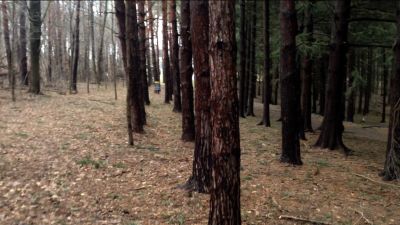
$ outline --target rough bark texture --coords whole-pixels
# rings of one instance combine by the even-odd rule
[[[188,183],[194,191],[202,193],[209,193],[211,186],[211,138],[210,97],[211,92],[210,79],[209,53],[207,48],[209,41],[209,23],[208,0],[202,0],[200,1],[190,1],[191,21],[191,36],[193,52],[193,57],[195,81],[195,147],[193,161],[192,176],[189,180]]]
[[[140,68],[143,92],[143,96],[144,96],[143,100],[146,105],[150,105],[150,100],[149,95],[147,78],[146,65],[146,36],[145,23],[144,25],[145,19],[145,15],[146,15],[144,7],[145,2],[141,0],[141,1],[138,2],[138,8],[139,18],[138,16],[139,22],[138,20],[139,26],[139,41],[140,51],[139,49],[140,55]]]
[[[240,141],[239,120],[236,71],[236,51],[235,28],[235,1],[231,0],[229,1],[209,1],[210,23],[210,58],[211,80],[211,97],[210,102],[211,106],[212,140],[212,160],[213,164],[212,171],[213,175],[212,182],[212,188],[210,202],[209,225],[241,225],[240,197]]]
[[[165,84],[165,94],[164,103],[170,104],[170,98],[171,92],[170,94],[171,85],[173,85],[171,81],[171,76],[172,76],[171,72],[169,55],[168,46],[168,33],[167,12],[168,0],[162,0],[162,19],[163,19],[162,23],[163,31],[162,30],[163,36],[163,51],[162,49],[163,55],[163,80]]]
[[[171,47],[171,53],[173,84],[173,96],[174,94],[173,102],[174,100],[173,111],[176,112],[181,112],[182,108],[181,103],[180,71],[179,64],[179,53],[178,36],[177,29],[176,8],[176,0],[170,0],[170,11],[171,35],[171,42],[172,40]]]
[[[280,59],[281,71],[280,81],[281,85],[281,105],[282,127],[282,147],[281,162],[300,165],[302,164],[300,153],[299,133],[300,129],[299,119],[300,111],[300,78],[299,73],[296,72],[296,42],[295,38],[297,33],[297,21],[294,0],[282,0],[280,3],[280,13],[281,47],[280,53],[281,57]]]
[[[73,60],[73,64],[71,76],[70,85],[70,93],[77,93],[77,80],[79,52],[79,29],[80,17],[79,19],[80,13],[80,0],[78,0],[76,8],[76,14],[75,31],[73,36],[74,38],[74,43],[73,52],[74,50],[73,56],[74,56]]]
[[[27,75],[28,71],[27,66],[27,47],[26,26],[26,20],[27,4],[26,0],[20,0],[21,6],[19,18],[20,24],[19,36],[20,40],[20,46],[19,50],[20,50],[19,54],[20,58],[20,70],[21,84],[25,85],[27,86],[29,81]]]
[[[245,9],[245,0],[241,0],[240,3],[240,57],[239,76],[240,80],[239,93],[239,113],[241,117],[245,117],[245,107],[244,107],[246,99],[245,98],[245,93],[246,71],[246,33],[245,26],[246,28]]]
[[[354,50],[350,50],[348,56],[348,70],[347,72],[349,77],[348,82],[348,92],[347,111],[346,119],[348,122],[352,122],[354,121],[355,105],[355,90],[353,86],[354,79],[353,74],[352,74],[355,68],[355,54]]]
[[[180,50],[180,71],[182,90],[182,134],[181,139],[185,141],[194,141],[195,137],[194,111],[192,76],[193,75],[192,60],[192,46],[190,34],[190,4],[189,0],[181,0],[181,34],[182,46]]]
[[[397,4],[397,38],[396,43],[394,47],[395,67],[395,72],[393,77],[391,81],[390,98],[391,111],[390,112],[389,130],[388,137],[387,149],[386,158],[384,169],[382,173],[384,180],[389,180],[400,179],[400,1]]]
[[[311,93],[312,83],[312,76],[313,62],[312,57],[310,52],[307,52],[303,60],[302,86],[301,91],[301,106],[303,121],[303,127],[305,132],[313,132],[311,117],[312,97]],[[312,0],[307,3],[304,13],[306,25],[305,30],[307,37],[307,46],[311,47],[313,40],[313,16],[312,12],[313,8],[313,4]]]
[[[350,13],[350,0],[337,0],[335,4],[335,21],[333,24],[332,31],[334,32],[330,49],[328,80],[326,92],[326,100],[324,117],[321,128],[321,132],[315,146],[323,148],[333,149],[342,148],[347,155],[351,151],[343,144],[342,136],[344,129],[343,123],[344,115],[344,83],[346,75],[346,57],[347,47],[348,25],[348,20]]]
[[[263,126],[269,127],[271,126],[270,119],[270,110],[269,105],[271,101],[271,85],[270,68],[271,64],[270,57],[270,46],[269,15],[270,13],[269,0],[264,0],[264,67],[263,90],[263,118],[261,122],[260,121],[260,125],[265,125]]]
[[[31,64],[30,81],[31,79],[30,86],[30,92],[36,94],[40,94],[40,50],[41,28],[41,0],[30,0],[30,7],[29,11],[30,17],[30,57]]]
[[[131,95],[132,97],[131,91],[132,93],[131,87],[129,84],[128,70],[127,63],[127,56],[126,33],[126,17],[125,19],[126,12],[125,14],[126,9],[125,5],[124,0],[115,0],[115,5],[116,17],[118,22],[119,32],[119,38],[121,46],[122,56],[125,71],[126,75],[126,79],[128,84],[127,86],[126,105],[127,103],[126,113],[127,119],[128,139],[128,143],[129,145],[133,145],[132,123],[131,106]]]

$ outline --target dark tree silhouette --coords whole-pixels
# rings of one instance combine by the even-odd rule
[[[41,29],[41,23],[42,25],[41,16],[41,0],[31,0],[30,3],[29,15],[30,19],[30,61],[31,66],[30,79],[31,81],[29,90],[31,93],[38,94],[40,93],[40,51]]]
[[[162,48],[163,53],[162,58],[163,56],[163,78],[165,85],[165,95],[164,102],[168,104],[170,103],[170,97],[172,93],[170,93],[172,83],[171,80],[172,75],[171,72],[169,56],[168,45],[168,28],[167,15],[167,11],[168,1],[166,0],[162,0],[162,24],[163,32],[162,30],[163,36],[163,50]]]

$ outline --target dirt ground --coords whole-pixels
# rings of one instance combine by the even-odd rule
[[[163,95],[151,95],[151,105],[147,108],[148,124],[143,135],[135,135],[135,147],[128,147],[126,135],[124,88],[120,87],[117,102],[111,89],[93,87],[90,94],[86,94],[82,85],[78,95],[62,95],[47,91],[45,95],[33,96],[17,90],[17,103],[11,103],[8,91],[0,90],[0,225],[56,224],[88,225],[95,224],[151,225],[162,224],[207,224],[208,212],[208,195],[189,193],[175,187],[183,183],[190,177],[193,149],[193,143],[185,143],[179,140],[181,132],[180,114],[172,113],[172,105],[163,104]],[[272,129],[255,125],[260,121],[261,104],[256,103],[256,116],[240,120],[242,155],[241,187],[242,215],[243,224],[313,224],[285,219],[285,215],[319,222],[323,224],[400,224],[400,182],[382,183],[377,174],[383,166],[386,142],[386,127],[362,128],[369,124],[346,124],[345,143],[356,152],[353,156],[346,157],[340,152],[312,148],[318,133],[307,134],[308,140],[301,143],[304,166],[295,167],[279,163],[280,143],[280,123],[276,121],[280,110],[272,105]],[[322,118],[315,116],[314,128]]]

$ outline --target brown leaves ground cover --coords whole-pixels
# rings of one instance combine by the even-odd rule
[[[181,131],[180,114],[172,113],[172,106],[163,104],[163,95],[151,95],[152,104],[147,108],[148,124],[143,135],[135,135],[135,147],[127,147],[125,116],[124,87],[119,90],[119,100],[114,100],[113,91],[94,88],[90,94],[83,93],[83,85],[78,95],[61,95],[51,92],[38,96],[31,96],[23,92],[18,92],[16,103],[11,103],[8,92],[0,89],[0,224],[162,224],[207,224],[208,212],[208,196],[184,191],[175,187],[186,181],[190,175],[193,150],[193,143],[186,143],[179,140]],[[400,188],[373,182],[357,175],[362,175],[373,180],[379,181],[378,173],[383,164],[385,151],[385,128],[374,128],[368,132],[359,125],[346,125],[345,142],[356,154],[347,158],[339,152],[311,148],[318,134],[307,134],[309,140],[301,143],[304,166],[294,167],[279,163],[280,141],[280,122],[273,122],[272,128],[257,126],[261,113],[260,103],[256,103],[256,112],[258,116],[241,119],[242,170],[241,175],[242,212],[243,224],[303,224],[298,221],[279,219],[282,214],[332,224],[398,224],[400,220]],[[279,112],[277,107],[272,107],[273,121],[278,118]],[[315,117],[316,124],[321,118]]]

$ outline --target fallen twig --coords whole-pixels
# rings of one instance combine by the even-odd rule
[[[357,222],[356,225],[360,220],[361,218],[364,219],[365,222],[369,224],[373,225],[373,222],[369,220],[369,219],[365,217],[363,212],[355,209],[352,209],[359,214],[360,214],[361,217],[360,218]]]
[[[388,183],[377,181],[373,179],[363,175],[359,174],[353,173],[354,175],[368,180],[372,182],[386,186],[394,187],[396,188],[400,188],[400,186]]]
[[[281,215],[280,214],[279,219],[283,220],[283,219],[287,220],[291,220],[304,222],[316,225],[331,225],[331,223],[323,222],[324,221],[319,221],[303,218],[287,215]]]

